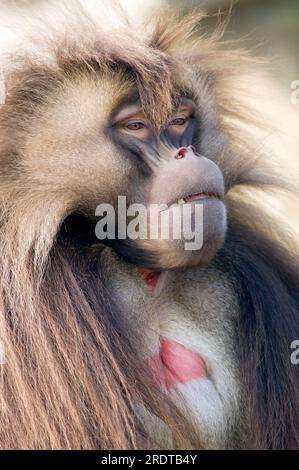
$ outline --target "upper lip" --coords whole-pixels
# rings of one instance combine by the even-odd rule
[[[201,196],[203,195],[208,197],[213,198],[221,199],[219,192],[203,191],[203,192],[192,194],[189,195],[184,198],[182,198],[186,203],[190,201],[191,200],[195,200]]]

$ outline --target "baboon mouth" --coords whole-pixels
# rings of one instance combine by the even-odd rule
[[[210,199],[214,198],[215,199],[221,200],[221,197],[219,193],[215,192],[200,192],[202,193],[198,193],[190,195],[184,198],[183,199],[184,203],[190,203],[199,200]]]
[[[178,206],[186,204],[195,203],[198,201],[216,200],[221,201],[223,200],[223,196],[218,192],[214,191],[203,191],[205,192],[194,193],[181,197],[178,199],[169,204],[169,208],[171,207]]]

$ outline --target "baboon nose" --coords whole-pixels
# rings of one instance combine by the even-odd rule
[[[185,147],[183,147],[179,149],[175,157],[177,159],[181,159],[186,157],[188,152],[188,149]]]

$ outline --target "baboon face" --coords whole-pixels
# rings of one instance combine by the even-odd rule
[[[23,147],[23,169],[30,177],[30,183],[57,194],[62,193],[69,201],[69,210],[61,229],[61,239],[87,247],[100,248],[101,242],[109,244],[128,261],[155,270],[172,269],[207,263],[212,259],[223,240],[226,228],[225,194],[223,176],[218,166],[210,159],[201,154],[207,143],[201,137],[203,118],[199,115],[197,102],[191,93],[181,92],[175,99],[172,114],[162,127],[144,112],[138,91],[133,81],[121,72],[110,72],[99,76],[92,74],[79,74],[65,80],[46,101],[46,106],[42,107],[31,122]],[[145,229],[140,236],[131,237],[129,232],[119,235],[119,220],[125,219],[118,205],[118,196],[125,196],[125,210],[132,204],[141,204],[146,210]],[[98,239],[95,233],[96,209],[99,204],[110,204],[115,210],[115,230],[111,239]],[[132,211],[125,220],[126,227],[134,218]],[[190,233],[186,234],[184,230],[187,218]],[[190,244],[196,233],[197,245]],[[140,218],[136,224],[140,230]]]

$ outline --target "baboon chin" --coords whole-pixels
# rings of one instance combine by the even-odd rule
[[[279,186],[281,180],[249,130],[261,125],[253,110],[244,105],[244,95],[253,64],[244,52],[223,49],[216,41],[199,37],[190,48],[188,37],[201,22],[201,14],[178,19],[168,13],[155,17],[138,31],[115,6],[118,27],[107,27],[104,8],[92,16],[80,1],[47,2],[48,15],[42,16],[32,8],[17,24],[24,37],[16,47],[0,56],[6,94],[0,109],[0,296],[1,308],[0,337],[5,347],[6,361],[1,367],[0,413],[0,447],[7,449],[107,449],[172,448],[185,449],[220,448],[299,449],[299,373],[290,360],[289,345],[299,337],[299,286],[298,257],[288,249],[289,241],[261,206],[243,195]],[[135,209],[144,208],[143,237],[135,236],[143,222],[135,217]],[[113,224],[114,236],[102,236],[108,226],[108,212]],[[168,218],[166,238],[162,217]],[[159,219],[152,218],[157,206]]]

